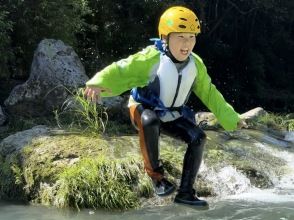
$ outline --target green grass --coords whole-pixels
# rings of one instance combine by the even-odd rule
[[[94,159],[84,159],[77,164],[61,173],[59,179],[59,188],[57,191],[55,199],[55,204],[59,207],[75,207],[79,209],[85,207],[90,208],[94,208],[117,209],[121,210],[138,207],[139,205],[139,198],[138,194],[150,193],[152,191],[151,184],[149,184],[150,180],[139,180],[139,176],[143,175],[141,166],[137,160],[131,158],[117,159],[112,159],[101,156]],[[134,190],[133,185],[137,186],[137,190]]]
[[[265,125],[270,128],[278,130],[293,131],[294,131],[294,119],[284,114],[270,113],[269,113],[262,116],[258,119],[258,123],[264,124]]]
[[[108,116],[106,110],[103,106],[96,103],[89,102],[84,96],[84,91],[85,90],[81,89],[69,94],[72,94],[71,98],[67,99],[64,103],[60,110],[56,110],[54,113],[56,121],[58,127],[63,128],[70,130],[77,130],[82,132],[95,134],[96,133],[104,133],[107,125],[108,120]]]

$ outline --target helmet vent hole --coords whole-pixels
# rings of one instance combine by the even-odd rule
[[[186,21],[188,20],[185,18],[180,18],[181,20]]]
[[[180,10],[178,11],[184,12],[184,10]]]
[[[180,28],[186,29],[186,26],[184,25],[179,25]]]

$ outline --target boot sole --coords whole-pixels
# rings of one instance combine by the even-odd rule
[[[209,204],[207,202],[205,203],[198,202],[198,205],[197,202],[190,202],[186,200],[176,199],[175,198],[174,203],[181,205],[186,205],[186,206],[195,208],[200,209],[206,210],[209,209]]]
[[[167,196],[173,193],[176,189],[175,185],[174,187],[171,188],[167,191],[165,193],[159,194],[155,192],[158,196],[163,197]]]

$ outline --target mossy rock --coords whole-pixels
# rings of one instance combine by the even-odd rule
[[[0,198],[5,199],[9,198],[33,202],[60,207],[123,209],[135,208],[154,200],[154,193],[151,181],[144,171],[139,145],[139,141],[137,135],[88,135],[57,130],[49,129],[47,133],[33,137],[21,148],[6,155],[0,154]],[[268,153],[258,146],[258,141],[250,133],[242,132],[229,134],[222,131],[207,131],[208,138],[205,150],[204,159],[205,165],[216,171],[223,166],[230,165],[246,175],[254,186],[265,188],[272,186],[271,176],[279,177],[284,171],[285,161]],[[181,141],[162,135],[160,141],[160,153],[168,178],[178,186],[180,181],[184,154],[186,149],[186,144]],[[204,178],[210,173],[199,173],[195,186],[199,196],[216,196],[212,184]],[[163,202],[165,203],[172,202],[171,197]],[[116,133],[121,129],[115,129]]]
[[[0,198],[10,198],[16,200],[32,201],[38,203],[60,207],[124,209],[134,208],[140,206],[140,198],[144,197],[148,198],[154,195],[153,187],[150,179],[144,171],[137,136],[91,136],[60,131],[51,130],[46,133],[34,138],[24,146],[18,150],[12,150],[9,155],[1,155],[1,179],[5,178],[6,182],[1,182]],[[162,157],[164,161],[168,161],[179,169],[178,157],[182,158],[184,148],[178,150],[176,155],[174,149],[169,146],[169,141],[162,141]],[[167,169],[167,175],[176,182],[177,177],[173,175],[172,170]]]

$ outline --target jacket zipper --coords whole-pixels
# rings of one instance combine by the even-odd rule
[[[172,104],[170,107],[173,107],[177,98],[180,86],[182,77],[182,72],[179,72],[178,77],[178,82],[175,94]]]

